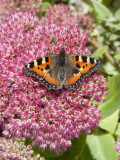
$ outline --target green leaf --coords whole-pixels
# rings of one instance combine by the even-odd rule
[[[43,151],[40,152],[44,153],[42,154],[48,157],[53,157],[51,158],[55,157],[54,158],[61,156],[63,153],[63,151],[60,151],[59,155],[58,153],[57,155],[55,151],[50,151],[49,148],[47,148]]]
[[[87,137],[87,144],[89,147],[89,149],[93,157],[93,160],[116,160],[118,159],[118,155],[115,151],[115,143],[114,139],[112,135],[103,131],[99,129],[99,130],[94,133],[94,134]]]
[[[96,11],[103,20],[112,20],[113,18],[113,14],[112,13],[107,7],[95,0],[91,0]]]
[[[108,48],[108,46],[104,46],[101,48],[96,50],[91,56],[91,57],[96,58],[102,58],[104,53],[107,52]]]
[[[117,111],[113,113],[113,114],[102,120],[100,120],[99,127],[100,127],[105,130],[111,133],[112,135],[114,133],[117,126],[118,121],[119,117],[119,110],[117,110]]]
[[[120,136],[120,123],[118,123],[117,129],[115,133],[115,135],[116,135]]]
[[[118,72],[114,66],[109,62],[105,63],[107,64],[104,64],[103,68],[106,74],[107,73],[109,75],[117,75],[118,73]]]
[[[66,152],[62,152],[64,153],[62,155],[58,157],[58,156],[57,154],[55,158],[55,154],[51,154],[50,151],[47,150],[47,153],[45,150],[45,154],[43,151],[44,156],[46,160],[53,160],[53,156],[54,156],[54,160],[68,160],[66,159],[73,160],[78,160],[82,154],[86,144],[86,136],[85,134],[81,134],[79,138],[75,138],[72,142],[72,146],[68,148]]]
[[[114,40],[116,41],[112,44],[116,47],[117,47],[117,51],[112,51],[116,54],[118,54],[118,52],[120,56],[120,53],[118,48],[120,48],[120,43],[119,38],[118,40]]]
[[[94,160],[93,157],[93,155],[92,155],[90,150],[88,144],[86,144],[85,148],[81,157],[80,160]]]
[[[119,53],[115,55],[114,58],[120,61],[120,53]]]
[[[115,24],[111,23],[106,23],[106,26],[108,26],[117,30],[120,30],[120,23]]]
[[[120,109],[120,74],[118,75],[117,75],[111,78],[109,78],[109,82],[107,84],[108,89],[109,87],[108,91],[108,95],[106,96],[106,100],[107,99],[105,103],[102,103],[99,105],[99,109],[103,112],[101,113],[102,119],[106,118],[115,112]]]
[[[115,35],[114,33],[109,36],[109,41],[116,41],[118,38],[118,34],[117,36],[115,32]],[[118,42],[119,42],[119,41],[118,40]]]
[[[116,21],[117,20],[120,21],[120,9],[119,9],[115,12],[114,16]]]
[[[51,6],[52,5],[48,2],[42,2],[41,5],[41,12],[45,12],[47,8]]]

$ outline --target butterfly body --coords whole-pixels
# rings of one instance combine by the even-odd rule
[[[65,50],[63,47],[58,55],[45,56],[47,57],[40,58],[29,63],[23,67],[23,70],[27,77],[28,76],[30,75],[35,77],[40,80],[40,83],[44,85],[49,89],[60,89],[64,86],[67,88],[75,89],[78,85],[80,82],[81,84],[85,76],[90,74],[90,73],[94,71],[100,66],[100,62],[97,60],[90,57],[85,56],[71,55],[67,55],[65,54]]]

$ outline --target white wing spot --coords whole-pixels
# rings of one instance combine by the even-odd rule
[[[29,68],[30,64],[27,64],[27,68]]]
[[[46,62],[44,57],[42,60],[42,64],[45,64]]]
[[[97,63],[97,61],[98,60],[94,59],[94,62]]]
[[[37,66],[37,62],[38,61],[34,60],[34,66]]]

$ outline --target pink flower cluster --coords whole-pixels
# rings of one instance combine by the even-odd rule
[[[11,139],[0,138],[0,159],[3,160],[9,160],[7,159],[16,160],[21,160],[25,159],[30,160],[45,160],[42,156],[41,158],[39,154],[38,154],[35,156],[33,156],[34,152],[32,149],[32,147],[33,146],[29,145],[26,147],[24,143],[24,140],[23,139],[21,140],[14,141]]]
[[[13,116],[10,111],[7,110],[7,107],[9,103],[9,97],[10,97],[12,93],[8,90],[10,90],[10,86],[14,83],[15,80],[14,75],[15,77],[15,72],[18,71],[17,68],[13,67],[15,64],[15,63],[19,63],[20,67],[21,65],[21,61],[18,57],[19,61],[19,62],[15,60],[17,57],[17,55],[21,54],[22,51],[24,55],[24,49],[26,45],[27,41],[25,37],[25,32],[28,28],[32,28],[33,27],[38,23],[39,19],[28,12],[22,13],[23,12],[18,12],[8,17],[7,22],[5,22],[1,23],[0,32],[0,60],[1,58],[0,65],[0,107],[0,111],[4,111],[4,115],[1,114],[0,117],[0,125],[6,118],[6,121],[11,118],[13,117]],[[17,74],[16,77],[17,79]]]
[[[64,47],[67,54],[77,54],[90,56],[90,51],[85,45],[88,37],[86,33],[81,30],[78,26],[66,25],[68,26],[58,26],[55,24],[50,24],[46,26],[39,24],[37,17],[33,16],[29,12],[21,13],[23,12],[18,12],[8,18],[6,22],[2,23],[0,29],[0,68],[1,72],[0,77],[0,114],[0,119],[1,125],[4,129],[2,133],[6,137],[15,136],[19,138],[23,136],[26,138],[32,139],[32,145],[38,145],[40,149],[45,150],[48,146],[51,151],[55,151],[57,153],[67,150],[68,147],[72,145],[71,141],[76,137],[77,139],[81,133],[91,134],[91,131],[98,127],[97,123],[100,118],[100,112],[97,106],[91,101],[104,102],[105,100],[104,96],[106,95],[107,87],[104,85],[107,81],[101,73],[94,73],[90,76],[85,78],[84,82],[75,91],[66,89],[56,91],[52,90],[49,91],[34,78],[30,77],[26,77],[22,71],[23,66],[33,60],[49,54],[58,54],[61,48]]]
[[[60,4],[56,5],[56,4],[52,6],[47,9],[45,17],[44,16],[41,20],[41,24],[42,23],[46,25],[53,23],[61,25],[79,25],[81,27],[86,28],[88,32],[92,31],[93,27],[93,20],[90,16],[89,14],[81,15],[76,15],[76,16],[72,14],[72,10],[70,9],[68,5]]]
[[[115,147],[116,153],[117,151],[119,155],[119,159],[117,160],[120,160],[120,138],[119,136],[119,141],[115,142],[116,149]]]
[[[20,10],[22,11],[26,11],[28,10],[32,12],[33,13],[39,13],[41,8],[40,3],[41,2],[43,1],[41,0],[0,0],[0,22],[7,19],[6,18],[6,17],[11,14],[15,12],[16,11]],[[39,1],[39,5],[38,3]]]

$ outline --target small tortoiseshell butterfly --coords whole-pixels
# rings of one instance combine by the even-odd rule
[[[35,77],[40,80],[40,83],[44,85],[49,89],[60,89],[64,86],[66,88],[68,88],[75,89],[78,85],[80,82],[81,84],[85,76],[96,70],[101,65],[100,61],[97,60],[93,58],[87,56],[71,55],[73,54],[67,55],[65,54],[65,50],[63,47],[58,55],[52,55],[40,58],[33,61],[29,63],[23,67],[23,70],[26,76],[28,76],[30,75]]]

